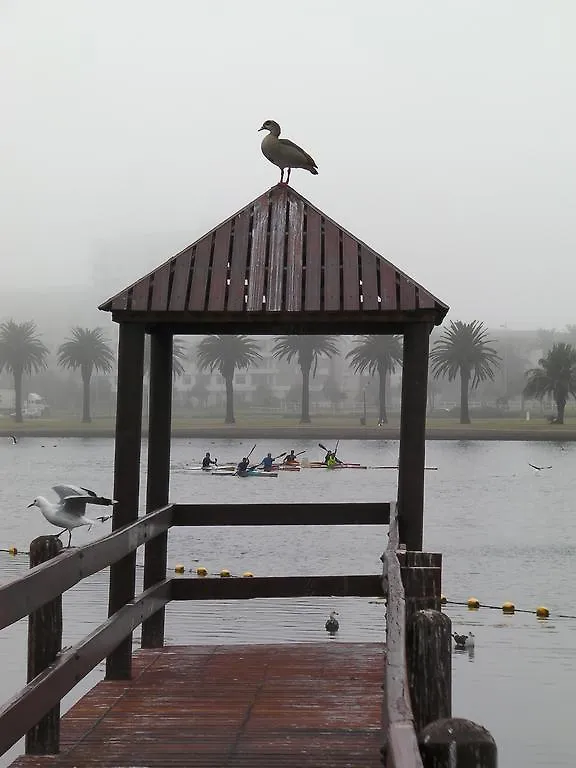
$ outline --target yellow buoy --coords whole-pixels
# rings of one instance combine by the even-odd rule
[[[548,618],[549,616],[549,610],[547,607],[543,606],[539,606],[536,610],[536,616],[539,618]]]
[[[180,564],[177,564],[174,569],[175,573],[181,574],[185,572],[185,568],[184,565]]]
[[[469,598],[467,602],[467,606],[469,610],[478,610],[480,606],[480,603],[476,598],[472,597],[470,598]]]
[[[441,604],[444,605],[447,603],[447,599],[445,595],[441,595]]]
[[[222,569],[220,572],[220,577],[230,577],[231,575],[230,571],[226,569]]]
[[[253,573],[251,572],[247,571],[243,573],[243,577],[253,577]]]
[[[208,573],[207,569],[202,566],[200,566],[196,568],[196,572],[197,576],[202,577],[206,577]]]
[[[507,601],[503,603],[502,608],[502,613],[510,615],[515,613],[515,604],[509,601]]]
[[[14,556],[18,554],[18,551],[16,547],[12,546],[8,549],[8,552],[9,554]]]

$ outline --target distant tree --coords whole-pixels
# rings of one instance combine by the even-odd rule
[[[76,326],[71,329],[71,337],[59,347],[57,355],[58,365],[63,368],[80,371],[83,387],[83,408],[82,423],[90,423],[92,419],[90,403],[91,397],[91,378],[95,371],[108,374],[113,370],[114,355],[102,328],[87,329]]]
[[[186,342],[174,336],[173,340],[172,363],[172,371],[174,377],[179,377],[183,375],[185,371],[183,363],[188,360],[188,348]],[[147,335],[145,339],[144,358],[144,370],[146,374],[150,372],[150,348],[151,347],[150,336]]]
[[[235,369],[248,369],[251,365],[255,365],[262,359],[257,342],[244,335],[209,335],[200,342],[197,349],[197,359],[198,365],[201,370],[209,369],[212,373],[216,369],[224,378],[226,389],[226,409],[225,424],[235,424],[234,407],[234,395],[233,382]]]
[[[278,399],[276,398],[272,389],[267,383],[259,383],[255,389],[252,398],[252,403],[257,406],[264,407],[272,407],[278,404]]]
[[[566,330],[564,335],[566,343],[571,344],[576,349],[576,324],[566,324]]]
[[[556,329],[546,329],[540,328],[537,332],[537,349],[540,349],[543,353],[547,353],[552,347],[554,343],[557,334]]]
[[[0,372],[4,369],[13,376],[15,393],[15,421],[19,423],[23,422],[22,409],[22,386],[24,373],[29,375],[39,372],[47,367],[46,360],[49,350],[39,339],[35,322],[29,321],[19,323],[9,320],[0,324]]]
[[[331,403],[334,408],[337,408],[341,403],[347,399],[346,393],[342,389],[335,377],[331,375],[325,381],[323,385],[322,392],[325,398]]]
[[[563,424],[566,403],[570,395],[576,398],[576,349],[572,345],[560,342],[553,345],[547,355],[538,361],[540,367],[529,370],[526,374],[527,382],[524,391],[525,396],[541,400],[548,395],[553,397],[557,409],[557,422]]]
[[[447,377],[450,382],[460,376],[460,424],[470,424],[469,407],[469,390],[477,387],[479,383],[488,379],[493,380],[495,371],[499,367],[501,359],[496,350],[490,345],[493,341],[487,337],[488,333],[483,323],[479,321],[465,323],[453,320],[434,344],[430,354],[431,368],[435,378]]]
[[[208,388],[209,376],[201,373],[197,373],[194,384],[190,391],[191,396],[198,400],[199,403],[202,408],[206,408],[208,403],[210,392]]]
[[[358,338],[355,346],[350,350],[346,356],[356,373],[368,372],[372,376],[378,374],[379,380],[379,421],[387,424],[386,393],[386,388],[388,376],[396,371],[396,367],[402,364],[402,345],[401,336],[393,335],[363,335]]]
[[[319,358],[323,356],[331,358],[338,353],[338,346],[335,335],[286,335],[276,337],[272,353],[277,358],[284,359],[289,363],[295,358],[301,370],[302,379],[301,414],[300,423],[311,423],[310,412],[310,373],[315,378]]]

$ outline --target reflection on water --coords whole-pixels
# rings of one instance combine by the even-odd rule
[[[576,540],[574,445],[451,441],[427,443],[427,463],[440,469],[427,473],[425,548],[444,553],[444,593],[453,601],[464,602],[471,596],[496,607],[511,599],[519,609],[548,605],[552,618],[543,622],[528,614],[503,615],[499,610],[468,611],[465,606],[447,605],[454,632],[475,634],[475,650],[453,653],[454,713],[486,725],[497,740],[501,767],[571,766],[573,762],[569,720],[576,670],[574,647],[576,620],[553,618],[559,613],[576,615],[573,587]],[[379,573],[380,555],[386,544],[386,527],[303,527],[293,528],[174,529],[170,532],[169,567],[182,562],[188,571],[202,565],[215,575],[224,567],[237,575],[249,570],[256,575]],[[289,600],[217,601],[179,602],[168,606],[166,634],[169,643],[305,642],[381,641],[385,631],[383,600],[310,598]],[[171,501],[209,504],[217,501],[269,503],[272,519],[275,501],[388,501],[395,497],[396,472],[312,470],[282,474],[275,480],[217,478],[185,469],[208,449],[222,461],[239,458],[254,442],[180,440],[173,440]],[[15,447],[0,438],[0,550],[14,545],[24,552],[32,538],[52,531],[37,509],[25,507],[38,493],[51,497],[50,487],[59,481],[81,484],[107,495],[112,493],[113,441],[106,439],[22,439]],[[64,645],[73,644],[106,619],[107,574],[92,576],[67,593],[64,600]],[[4,701],[25,682],[25,621],[0,633]],[[369,464],[395,464],[398,451],[397,442],[342,441],[339,456]],[[323,454],[314,442],[261,441],[259,453],[307,448],[310,459]],[[27,557],[0,552],[1,579],[6,580],[27,570]],[[111,529],[109,524],[74,532],[73,543],[82,544]],[[103,674],[102,664],[64,701],[64,709]],[[323,627],[331,609],[339,612],[340,630],[332,639]],[[536,473],[528,464],[553,465],[550,471]]]

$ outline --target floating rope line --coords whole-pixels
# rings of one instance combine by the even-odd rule
[[[507,615],[512,615],[515,613],[536,614],[538,618],[549,618],[550,615],[548,609],[544,606],[540,606],[534,610],[517,608],[511,603],[505,603],[499,606],[480,603],[474,599],[469,600],[464,602],[460,601],[455,601],[442,598],[442,605],[452,605],[464,607],[468,607],[473,612],[481,609],[497,610]],[[571,619],[576,620],[576,615],[558,614],[554,613],[554,618],[567,619]],[[471,601],[473,604],[471,607]]]

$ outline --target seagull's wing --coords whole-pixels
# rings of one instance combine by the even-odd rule
[[[60,484],[52,487],[52,489],[59,497],[62,502],[66,497],[76,496],[86,496],[86,490],[80,487],[72,485],[64,484]]]
[[[89,501],[90,497],[74,495],[69,496],[61,499],[63,510],[68,514],[80,517],[84,516],[86,509],[86,505]]]

